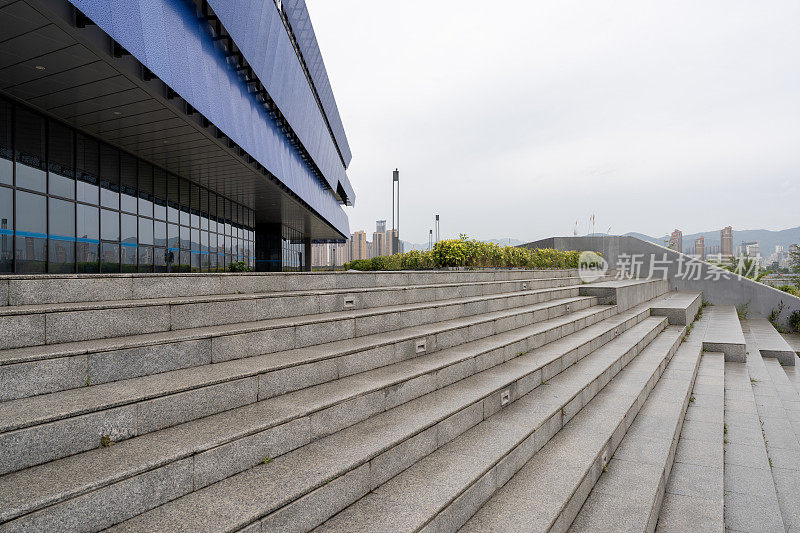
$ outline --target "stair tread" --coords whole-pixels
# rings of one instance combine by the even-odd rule
[[[9,494],[15,503],[8,502],[7,509],[15,509],[26,503],[34,508],[58,500],[67,493],[76,494],[123,476],[138,473],[154,466],[229,442],[238,436],[245,436],[310,412],[316,407],[327,405],[357,393],[362,394],[381,386],[380,379],[387,383],[442,367],[449,361],[458,361],[548,329],[577,320],[594,308],[581,311],[443,350],[353,376],[291,393],[193,421],[121,442],[110,448],[92,450],[0,477],[0,493]],[[543,364],[549,363],[557,353],[574,348],[589,339],[615,329],[622,323],[641,314],[645,308],[641,306],[596,323],[586,328],[536,349],[530,356]]]
[[[315,289],[223,294],[213,294],[186,296],[174,296],[150,298],[59,303],[28,304],[0,306],[0,316],[9,316],[29,314],[140,307],[164,305],[182,305],[200,303],[211,303],[231,301],[243,301],[273,298],[370,293],[386,291],[399,291],[479,286],[545,282],[571,280],[575,285],[580,284],[580,276],[566,276],[547,278],[523,278],[511,280],[460,282],[416,285],[383,286],[356,288]]]
[[[797,357],[795,352],[788,343],[768,320],[764,318],[755,317],[745,320],[751,337],[752,342],[763,357],[772,357],[777,358],[780,363],[789,366],[793,366]]]
[[[107,409],[165,395],[250,377],[268,371],[290,366],[275,353],[255,358],[246,358],[181,369],[93,386],[50,393],[0,403],[0,432],[9,431],[102,409]],[[588,297],[575,297],[550,301],[490,314],[484,320],[493,320],[499,317],[553,307],[572,302],[585,301]],[[287,359],[298,356],[304,362],[322,359],[318,354],[327,351],[324,344],[287,355]],[[443,323],[435,323],[412,331],[412,339],[425,335],[424,331],[436,330],[436,326]],[[482,314],[458,319],[462,324],[478,321]],[[391,333],[375,335],[385,342]],[[348,339],[350,348],[354,347],[354,339]]]
[[[514,472],[500,466],[502,460],[531,438],[533,443],[546,439],[547,430],[542,428],[547,424],[556,424],[559,428],[564,410],[571,407],[576,396],[580,398],[584,389],[607,370],[642,339],[653,325],[662,324],[663,319],[649,318],[647,320],[577,362],[549,381],[469,430],[378,488],[371,494],[333,518],[321,527],[319,531],[412,531],[422,527],[439,517],[448,504],[458,498],[483,476],[506,477]],[[381,501],[386,511],[376,515],[367,510]],[[415,511],[400,520],[404,509]],[[493,480],[490,485],[502,483]]]
[[[745,341],[736,308],[732,305],[715,305],[707,308],[705,312],[709,318],[709,322],[703,342],[704,348],[713,351],[721,351],[726,354],[727,360],[744,361],[745,349]]]
[[[635,413],[637,400],[645,390],[649,381],[658,371],[683,333],[683,327],[669,326],[616,376],[501,488],[493,495],[463,527],[461,531],[484,531],[488,529],[510,531],[546,530],[555,525],[559,529],[566,529],[572,520],[569,507],[572,496],[585,490],[587,496],[592,484],[592,478],[596,479],[600,472],[593,474],[597,459],[631,411]],[[579,497],[578,505],[584,504]]]
[[[694,383],[697,365],[701,363],[701,344],[697,337],[702,325],[695,324],[694,338],[680,346],[614,453],[606,470],[600,476],[570,528],[572,532],[590,530],[600,532],[651,530],[655,527],[665,484],[671,470],[676,447]],[[722,494],[720,485],[720,520]],[[720,415],[720,434],[723,421]]]
[[[416,432],[430,427],[430,420],[443,417],[466,405],[473,405],[469,398],[480,398],[503,387],[506,382],[533,370],[537,363],[526,364],[527,358],[523,356],[477,374],[379,415],[276,459],[274,463],[257,467],[180,498],[117,526],[121,530],[136,530],[157,524],[162,530],[205,530],[209,528],[233,528],[240,527],[292,501],[298,493],[317,487],[366,460],[386,450],[388,443],[380,437],[381,432],[391,432],[414,427]],[[223,494],[247,495],[234,502]],[[651,327],[656,319],[644,319],[642,328]],[[279,463],[281,468],[270,468]],[[237,513],[226,512],[235,508]]]
[[[206,326],[89,340],[28,346],[0,350],[0,365],[34,361],[54,357],[62,357],[102,351],[118,350],[137,347],[260,331],[277,328],[306,325],[407,311],[411,311],[515,297],[537,294],[568,292],[580,286],[565,286],[550,288],[496,294],[487,296],[456,298],[411,304],[402,304],[361,309],[357,309],[268,319],[221,325]]]

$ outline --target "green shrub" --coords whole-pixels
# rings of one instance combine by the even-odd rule
[[[236,261],[229,264],[226,271],[233,272],[252,272],[252,268],[249,267],[245,262],[241,261]]]
[[[367,260],[353,260],[345,265],[345,269],[366,271],[389,270],[411,270],[454,267],[506,267],[548,269],[578,268],[581,252],[577,251],[565,251],[553,249],[539,249],[531,250],[510,246],[502,247],[495,243],[489,243],[468,239],[464,234],[457,239],[451,239],[438,242],[431,251],[423,251],[413,250],[403,254],[377,257]],[[602,259],[598,253],[588,260],[588,266],[597,266]]]
[[[796,332],[800,332],[800,310],[794,310],[790,315],[788,319],[788,323],[791,329]]]

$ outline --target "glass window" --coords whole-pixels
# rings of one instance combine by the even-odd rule
[[[44,118],[17,105],[16,111],[15,130],[15,146],[17,154],[17,163],[16,167],[17,173],[16,186],[40,192],[46,192],[46,169],[45,162],[46,122]]]
[[[154,272],[168,272],[167,268],[168,252],[165,248],[158,248],[158,247],[153,250],[154,266]]]
[[[153,264],[154,260],[153,253],[153,248],[149,246],[140,246],[138,249],[138,262],[139,260],[138,269],[139,272],[153,272]]]
[[[77,206],[77,237],[86,241],[93,242],[98,242],[99,238],[99,209],[95,207],[79,204]]]
[[[180,248],[186,250],[190,250],[190,230],[188,227],[182,226],[180,228]]]
[[[196,251],[200,251],[200,231],[197,229],[191,229],[191,250]]]
[[[121,241],[126,244],[136,246],[138,242],[137,233],[137,217],[133,215],[121,214]]]
[[[191,253],[185,250],[181,250],[179,256],[179,260],[180,260],[178,268],[179,272],[187,272],[191,270],[190,265],[190,257]]]
[[[153,217],[153,167],[149,164],[140,160],[138,167],[138,173],[139,179],[138,183],[139,201],[139,209],[138,211],[141,216]]]
[[[180,248],[179,226],[172,224],[168,224],[168,239],[167,246],[172,249],[176,250]]]
[[[4,100],[0,99],[0,184],[13,185],[13,166],[12,162],[13,158],[12,147],[12,113],[13,109],[10,103]]]
[[[15,192],[16,206],[16,227],[15,252],[17,263],[17,273],[42,273],[46,271],[46,196],[24,192],[19,190]]]
[[[102,272],[114,273],[120,271],[120,245],[117,243],[109,243],[103,242],[101,245],[101,259],[102,257],[101,268]]]
[[[165,222],[155,221],[153,234],[154,238],[154,245],[164,247],[167,245],[167,225]]]
[[[13,231],[14,227],[13,218],[13,190],[5,187],[0,187],[0,272],[11,272],[13,269]]]
[[[46,197],[41,195],[20,191],[16,191],[16,231],[36,234],[30,236],[37,237],[46,238],[46,206],[45,208]]]
[[[137,160],[128,154],[122,152],[120,160],[120,176],[121,202],[121,210],[132,213],[136,213],[138,209],[137,204]]]
[[[51,198],[49,198],[49,207],[48,219],[50,239],[66,237],[69,240],[74,241],[75,233],[75,205],[73,202]]]
[[[77,187],[77,200],[95,205],[99,203],[99,189],[98,185],[99,165],[99,143],[95,140],[78,133],[76,140],[76,151]]]
[[[185,180],[180,180],[180,200],[181,204],[180,221],[180,225],[190,226],[190,206],[191,196],[190,192],[191,188],[189,182]]]
[[[146,218],[139,218],[138,221],[139,232],[138,239],[139,244],[149,245],[153,244],[154,233],[153,226],[153,220]]]
[[[167,220],[167,173],[162,169],[155,167],[154,170],[154,218],[161,220]]]
[[[120,216],[119,212],[103,209],[101,212],[101,236],[104,241],[120,241],[120,227],[119,220]]]
[[[208,232],[201,232],[200,235],[200,248],[201,252],[208,253],[209,249],[209,236]]]
[[[138,251],[136,245],[127,245],[123,242],[120,249],[121,265],[121,271],[126,273],[137,272],[137,259]]]
[[[101,186],[100,195],[101,205],[114,209],[119,209],[119,193],[120,171],[119,167],[120,159],[120,155],[118,150],[106,144],[100,144],[100,182]]]
[[[167,177],[168,197],[168,221],[176,224],[179,222],[180,200],[179,181],[177,177],[169,173]]]
[[[49,174],[48,178],[49,184],[49,194],[71,199],[75,198],[74,147],[74,136],[72,130],[55,121],[50,121],[48,140],[49,152],[48,156],[49,162]]]

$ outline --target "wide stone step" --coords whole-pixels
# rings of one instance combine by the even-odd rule
[[[0,477],[0,493],[9,495],[0,520],[7,520],[65,500],[70,501],[20,519],[17,523],[60,515],[64,509],[83,509],[79,514],[91,515],[95,506],[102,506],[108,493],[127,496],[134,503],[143,497],[125,484],[129,478],[140,477],[138,486],[168,474],[177,462],[193,455],[193,487],[198,488],[256,465],[266,457],[275,457],[346,425],[359,422],[358,416],[374,415],[363,403],[377,392],[385,393],[381,409],[389,409],[503,361],[516,359],[517,354],[561,335],[569,335],[540,348],[539,352],[549,351],[553,354],[544,370],[545,376],[560,371],[563,358],[571,360],[608,341],[648,316],[647,308],[630,311],[591,325],[596,318],[563,317],[496,336],[484,341],[471,343],[357,376],[358,380],[346,379],[324,386],[319,386],[126,441],[109,448],[98,449]],[[581,332],[571,335],[579,323]]]
[[[710,318],[703,342],[703,349],[713,352],[724,352],[726,361],[745,362],[745,342],[736,308],[732,305],[715,305],[705,308],[704,313]]]
[[[305,273],[268,273],[156,274],[18,275],[0,277],[0,306],[83,302],[96,301],[149,299],[156,295],[160,297],[178,297],[226,294],[250,294],[271,292],[370,288],[379,287],[457,284],[547,278],[578,277],[576,269],[530,270],[488,270],[436,271]]]
[[[340,366],[345,366],[345,375],[357,373],[352,353],[343,361],[322,346],[315,352],[304,352],[305,359],[282,358],[280,353],[195,367],[77,389],[73,389],[0,403],[0,458],[19,468],[93,448],[105,436],[118,441],[251,403],[287,392],[338,379]],[[576,319],[591,317],[604,318],[615,312],[613,306],[588,310],[594,304],[595,298],[569,298],[528,307],[524,313],[500,320],[494,317],[481,328],[465,323],[459,330],[437,333],[432,340],[432,350],[459,345],[469,339],[479,339],[522,326],[584,310],[588,311]],[[393,349],[403,345],[405,358],[419,354],[418,342],[400,342]],[[71,440],[55,439],[66,432],[73,435]],[[367,360],[374,355],[367,351],[363,355]],[[54,438],[60,447],[53,446]]]
[[[724,504],[724,442],[728,437],[728,430],[724,422],[724,400],[725,392],[724,367],[724,353],[704,352],[700,364],[680,438],[658,518],[657,532],[682,533],[688,531],[723,532],[724,528],[723,508]]]
[[[775,486],[771,473],[765,440],[753,390],[759,383],[756,377],[751,377],[746,363],[725,362],[725,423],[726,429],[724,464],[725,471],[724,492],[724,519],[726,531],[786,531],[783,520]]]
[[[595,483],[678,347],[685,328],[681,326],[669,326],[557,433],[506,483],[492,495],[490,491],[482,499],[488,499],[464,526],[461,531],[531,531],[566,530],[577,515]]]
[[[775,328],[767,319],[755,317],[747,320],[747,326],[758,353],[763,357],[777,359],[781,365],[790,366],[794,366],[796,357],[795,352]]]
[[[783,523],[787,531],[795,531],[800,529],[800,485],[797,480],[800,475],[800,432],[796,431],[796,421],[800,412],[800,399],[793,388],[782,382],[779,387],[775,380],[785,374],[775,359],[763,359],[758,352],[760,336],[763,332],[757,319],[755,328],[752,320],[743,321],[743,329],[749,353],[747,365],[751,378],[751,386],[760,422],[772,479],[781,512]],[[754,486],[759,478],[757,473],[749,472],[742,480],[750,478]],[[762,475],[765,484],[768,477]]]
[[[516,399],[537,387],[548,370],[559,373],[565,364],[577,357],[579,349],[571,349],[568,353],[544,355],[537,351],[518,357],[376,416],[277,459],[273,463],[261,465],[164,505],[120,525],[121,530],[146,530],[154,527],[166,531],[235,530],[277,511],[269,520],[295,520],[298,528],[306,518],[317,524],[461,433],[498,411],[507,398],[512,406]],[[661,328],[661,322],[647,319],[636,328]],[[238,494],[231,500],[224,494]]]
[[[378,292],[365,302],[363,295],[359,300],[355,295],[302,293],[298,295],[284,294],[276,296],[269,294],[222,298],[210,301],[210,297],[201,298],[199,302],[175,302],[169,299],[128,302],[69,304],[0,308],[0,350],[82,341],[237,324],[252,324],[260,321],[283,320],[306,316],[318,322],[336,318],[366,321],[372,324],[379,317],[389,315],[391,320],[383,319],[384,327],[397,329],[398,324],[419,321],[421,316],[429,315],[431,311],[450,318],[468,313],[474,308],[483,308],[494,305],[503,308],[522,304],[527,297],[534,298],[539,294],[555,291],[554,286],[537,289],[458,298],[458,291],[454,290],[443,299],[435,299],[437,289],[422,289],[434,293],[431,298],[425,298],[422,292],[411,292],[420,299],[412,303],[398,303],[391,291]],[[566,281],[555,279],[544,284],[558,286],[567,285]],[[354,305],[357,299],[364,308],[359,309]]]
[[[614,280],[603,280],[582,286],[580,294],[598,297],[600,303],[617,305],[618,309],[622,311],[658,297],[669,291],[669,282],[665,279],[616,279]]]
[[[702,306],[702,292],[678,292],[676,291],[667,293],[651,302],[652,315],[657,316],[666,316],[672,325],[688,325],[692,323],[698,315]]]
[[[472,317],[493,312],[504,313],[496,317],[520,321],[532,305],[568,298],[584,303],[588,298],[577,298],[577,289],[565,287],[532,292],[512,299],[495,299],[480,303],[461,304],[444,308],[418,308],[403,313],[392,311],[371,315],[354,316],[350,313],[340,312],[288,319],[280,319],[210,328],[195,328],[177,331],[0,351],[0,381],[3,385],[0,401],[88,386],[191,367],[295,349],[313,349],[340,341],[357,346],[375,344],[374,336],[381,334],[392,336],[393,332],[466,318],[472,324]]]
[[[702,318],[679,348],[634,420],[571,526],[570,531],[576,533],[589,530],[599,532],[652,532],[655,528],[681,435],[688,437],[694,436],[695,424],[706,424],[695,419],[695,412],[687,414],[687,408],[692,408],[696,400],[691,393],[703,390],[704,384],[698,370],[698,365],[708,367],[709,361],[705,356],[700,362],[703,321]],[[721,474],[722,459],[721,450],[722,419],[721,408],[723,384],[720,378],[717,385],[720,393],[719,431],[714,436],[720,450],[720,493],[719,518],[722,525]],[[694,300],[686,302],[687,307],[693,306]],[[696,442],[696,446],[708,446],[703,442]],[[675,468],[682,468],[679,462]]]
[[[383,531],[454,530],[461,526],[498,488],[502,486],[558,431],[581,413],[583,408],[595,395],[602,394],[605,386],[661,332],[666,323],[666,319],[653,317],[582,359],[516,402],[456,438],[451,442],[381,486],[322,526],[318,531]]]

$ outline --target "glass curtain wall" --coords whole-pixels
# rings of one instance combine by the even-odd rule
[[[46,118],[20,105],[0,98],[0,272],[33,273],[160,272],[222,272],[231,262],[240,261],[254,267],[255,214],[252,210],[60,123]]]

